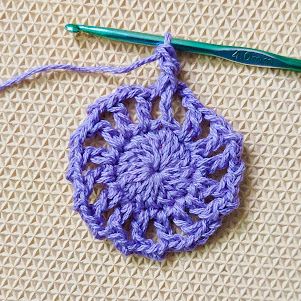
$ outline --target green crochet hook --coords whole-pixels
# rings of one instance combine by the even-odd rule
[[[283,69],[294,71],[301,72],[301,59],[291,58],[265,51],[256,49],[242,47],[219,45],[181,39],[173,38],[171,43],[175,49],[182,51],[217,57],[242,64],[263,67]],[[73,33],[82,32],[114,40],[138,44],[155,46],[163,42],[165,40],[162,36],[137,32],[111,28],[72,24],[67,24],[65,27],[68,31]]]

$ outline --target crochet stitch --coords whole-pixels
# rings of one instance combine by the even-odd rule
[[[45,71],[61,69],[82,72],[98,72],[125,73],[151,62],[158,61],[161,72],[156,82],[148,87],[144,87],[136,85],[119,87],[113,94],[99,98],[95,103],[89,106],[86,118],[71,136],[69,162],[67,177],[74,187],[74,208],[86,223],[96,239],[110,239],[120,251],[126,255],[134,253],[158,260],[162,259],[167,252],[190,250],[205,243],[220,225],[223,217],[239,206],[238,193],[244,170],[244,165],[241,158],[242,146],[242,136],[232,130],[231,126],[223,118],[201,104],[186,85],[178,79],[179,65],[174,49],[170,44],[171,36],[166,33],[164,44],[157,46],[153,55],[125,67],[81,67],[70,65],[51,65],[35,68],[16,77],[0,86],[0,91],[34,74]],[[175,119],[172,104],[175,95],[179,96],[186,112],[182,124]],[[131,120],[125,101],[134,101],[136,106],[137,123]],[[159,98],[160,117],[154,118],[151,113],[154,103]],[[106,141],[104,145],[94,145],[101,140]],[[107,119],[108,114],[112,114],[114,122]],[[208,126],[210,133],[205,133]]]

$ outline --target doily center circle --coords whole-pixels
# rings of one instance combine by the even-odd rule
[[[123,152],[120,156],[116,169],[117,181],[124,192],[126,197],[132,201],[141,202],[146,205],[173,203],[178,199],[187,194],[187,189],[192,183],[192,176],[195,169],[192,160],[191,151],[188,144],[179,141],[178,136],[172,130],[163,128],[158,130],[134,136],[124,148]]]

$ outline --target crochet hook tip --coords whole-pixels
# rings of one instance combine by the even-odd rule
[[[77,33],[80,32],[80,29],[78,25],[74,24],[66,24],[65,27],[66,30],[73,33]]]

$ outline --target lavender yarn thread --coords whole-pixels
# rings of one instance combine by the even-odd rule
[[[100,98],[87,109],[87,117],[71,136],[70,143],[69,166],[66,174],[74,189],[74,208],[86,223],[95,238],[111,240],[120,251],[127,255],[135,253],[157,260],[163,259],[167,252],[190,250],[205,243],[220,225],[223,217],[238,207],[239,203],[238,195],[239,185],[243,178],[244,164],[241,158],[242,146],[242,136],[232,130],[231,126],[223,118],[201,104],[186,85],[178,80],[179,65],[174,48],[170,45],[171,35],[166,33],[164,44],[157,46],[153,55],[125,67],[79,67],[71,65],[50,65],[32,69],[0,85],[0,91],[33,75],[41,72],[60,69],[81,72],[97,72],[126,73],[143,65],[158,60],[161,71],[158,80],[148,88],[136,85],[119,87],[113,94]],[[177,93],[180,97],[186,112],[184,121],[181,125],[175,118],[172,109],[173,98]],[[129,99],[135,101],[138,123],[133,123],[124,102]],[[152,105],[158,97],[161,116],[155,120],[151,114]],[[96,139],[100,136],[106,141],[107,146],[94,146],[87,143],[90,139]],[[114,116],[114,125],[103,117],[105,112]],[[97,186],[102,187],[95,199],[91,199]],[[204,124],[209,124],[210,133],[204,136]],[[224,173],[219,179],[215,174],[222,169]],[[153,228],[152,237],[147,233],[151,224]]]

